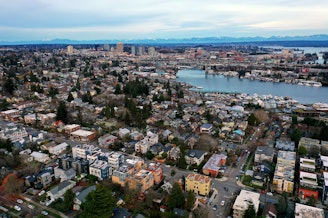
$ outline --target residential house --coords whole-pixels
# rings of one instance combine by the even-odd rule
[[[68,190],[74,187],[76,183],[77,182],[70,180],[68,180],[60,183],[56,186],[51,189],[47,192],[46,193],[47,196],[46,199],[47,204],[49,204],[62,197],[66,192]]]
[[[162,180],[163,178],[163,174],[162,169],[160,164],[153,163],[149,163],[147,167],[147,169],[148,171],[153,173],[154,178],[154,182],[155,184],[159,184]]]
[[[43,163],[48,163],[46,162],[50,161],[49,155],[44,153],[33,151],[35,152],[33,152],[29,155],[35,159],[33,160]]]
[[[180,148],[177,146],[173,146],[169,152],[168,150],[168,156],[171,160],[175,160],[179,159],[180,155]]]
[[[190,173],[185,179],[185,190],[188,191],[190,190],[199,195],[208,196],[210,192],[211,186],[211,179],[210,177],[194,173]]]
[[[240,194],[238,195],[232,208],[233,208],[233,217],[236,218],[242,218],[245,212],[248,208],[250,204],[253,204],[256,214],[257,213],[259,208],[260,200],[260,193],[253,192],[245,190],[241,190]]]
[[[258,146],[255,152],[254,161],[256,163],[263,163],[261,162],[265,161],[272,163],[273,162],[274,154],[275,154],[274,149],[269,147],[263,146]]]
[[[223,154],[213,154],[210,158],[205,164],[202,169],[202,171],[205,175],[209,175],[213,177],[217,177],[218,176],[220,172],[220,168],[223,166],[225,166],[226,162],[227,156]]]
[[[254,172],[253,174],[252,181],[252,185],[259,186],[259,187],[263,187],[266,181],[266,177],[264,173],[258,172]]]
[[[148,130],[146,137],[143,139],[139,141],[135,144],[135,151],[139,153],[145,154],[149,150],[151,146],[158,143],[158,135],[149,131]]]
[[[58,155],[65,151],[66,151],[66,150],[69,145],[65,142],[61,143],[57,145],[56,143],[52,142],[49,143],[45,145],[42,145],[42,147],[44,150],[48,150],[50,154]]]
[[[200,132],[203,133],[211,133],[211,132],[213,129],[213,124],[205,123],[206,124],[202,124],[200,127]]]
[[[130,130],[126,128],[120,128],[118,132],[118,136],[121,138],[122,138],[128,135],[129,133],[130,135]]]
[[[92,185],[94,186],[90,186],[83,190],[78,194],[76,196],[74,199],[73,211],[74,210],[80,210],[82,203],[84,203],[86,200],[87,195],[93,191],[97,190],[96,189],[96,186]]]
[[[60,180],[60,182],[63,182],[64,181],[73,179],[76,175],[76,171],[72,168],[65,170],[58,167],[54,168],[54,170],[55,178],[59,178]]]
[[[279,150],[290,151],[294,151],[295,149],[295,142],[291,141],[283,140],[277,140],[276,143],[276,148]]]
[[[107,148],[111,146],[109,145],[111,145],[118,141],[118,138],[117,137],[110,134],[106,134],[106,135],[99,137],[98,140],[99,146]]]
[[[185,160],[188,165],[191,165],[196,164],[197,166],[201,164],[200,163],[204,160],[205,155],[207,155],[207,152],[200,150],[192,149],[188,151],[185,155]]]

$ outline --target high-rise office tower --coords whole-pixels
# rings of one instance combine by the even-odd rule
[[[145,47],[141,46],[139,47],[138,48],[138,55],[143,55],[144,53],[144,48]]]
[[[119,42],[117,43],[116,52],[119,53],[123,53],[124,49],[124,45],[123,42]]]
[[[135,46],[131,46],[131,55],[136,55],[136,50]]]
[[[68,54],[72,54],[73,52],[73,46],[69,45],[68,47],[67,45],[67,52]]]
[[[110,48],[109,44],[104,44],[103,48],[104,48],[105,51],[109,51],[110,49]]]
[[[148,55],[151,56],[155,56],[156,51],[154,47],[149,47],[148,50]]]

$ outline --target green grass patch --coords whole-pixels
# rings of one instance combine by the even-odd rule
[[[243,182],[242,183],[247,186],[251,186],[252,184],[251,185],[252,177],[250,176],[244,176],[243,178]]]

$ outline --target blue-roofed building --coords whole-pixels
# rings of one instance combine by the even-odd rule
[[[200,127],[200,132],[203,133],[210,133],[213,129],[213,124],[205,123],[206,124],[202,124]]]

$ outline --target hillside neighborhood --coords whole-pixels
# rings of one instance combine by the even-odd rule
[[[249,217],[300,217],[325,218],[328,212],[328,105],[324,103],[302,104],[290,97],[239,93],[202,92],[201,88],[177,81],[177,71],[186,68],[202,68],[209,74],[260,80],[266,82],[280,82],[316,86],[323,86],[327,81],[327,68],[312,64],[318,57],[286,50],[279,53],[257,47],[227,46],[218,48],[166,47],[124,45],[118,42],[117,45],[88,46],[16,46],[0,48],[0,217],[137,217],[232,217],[236,218]]]

